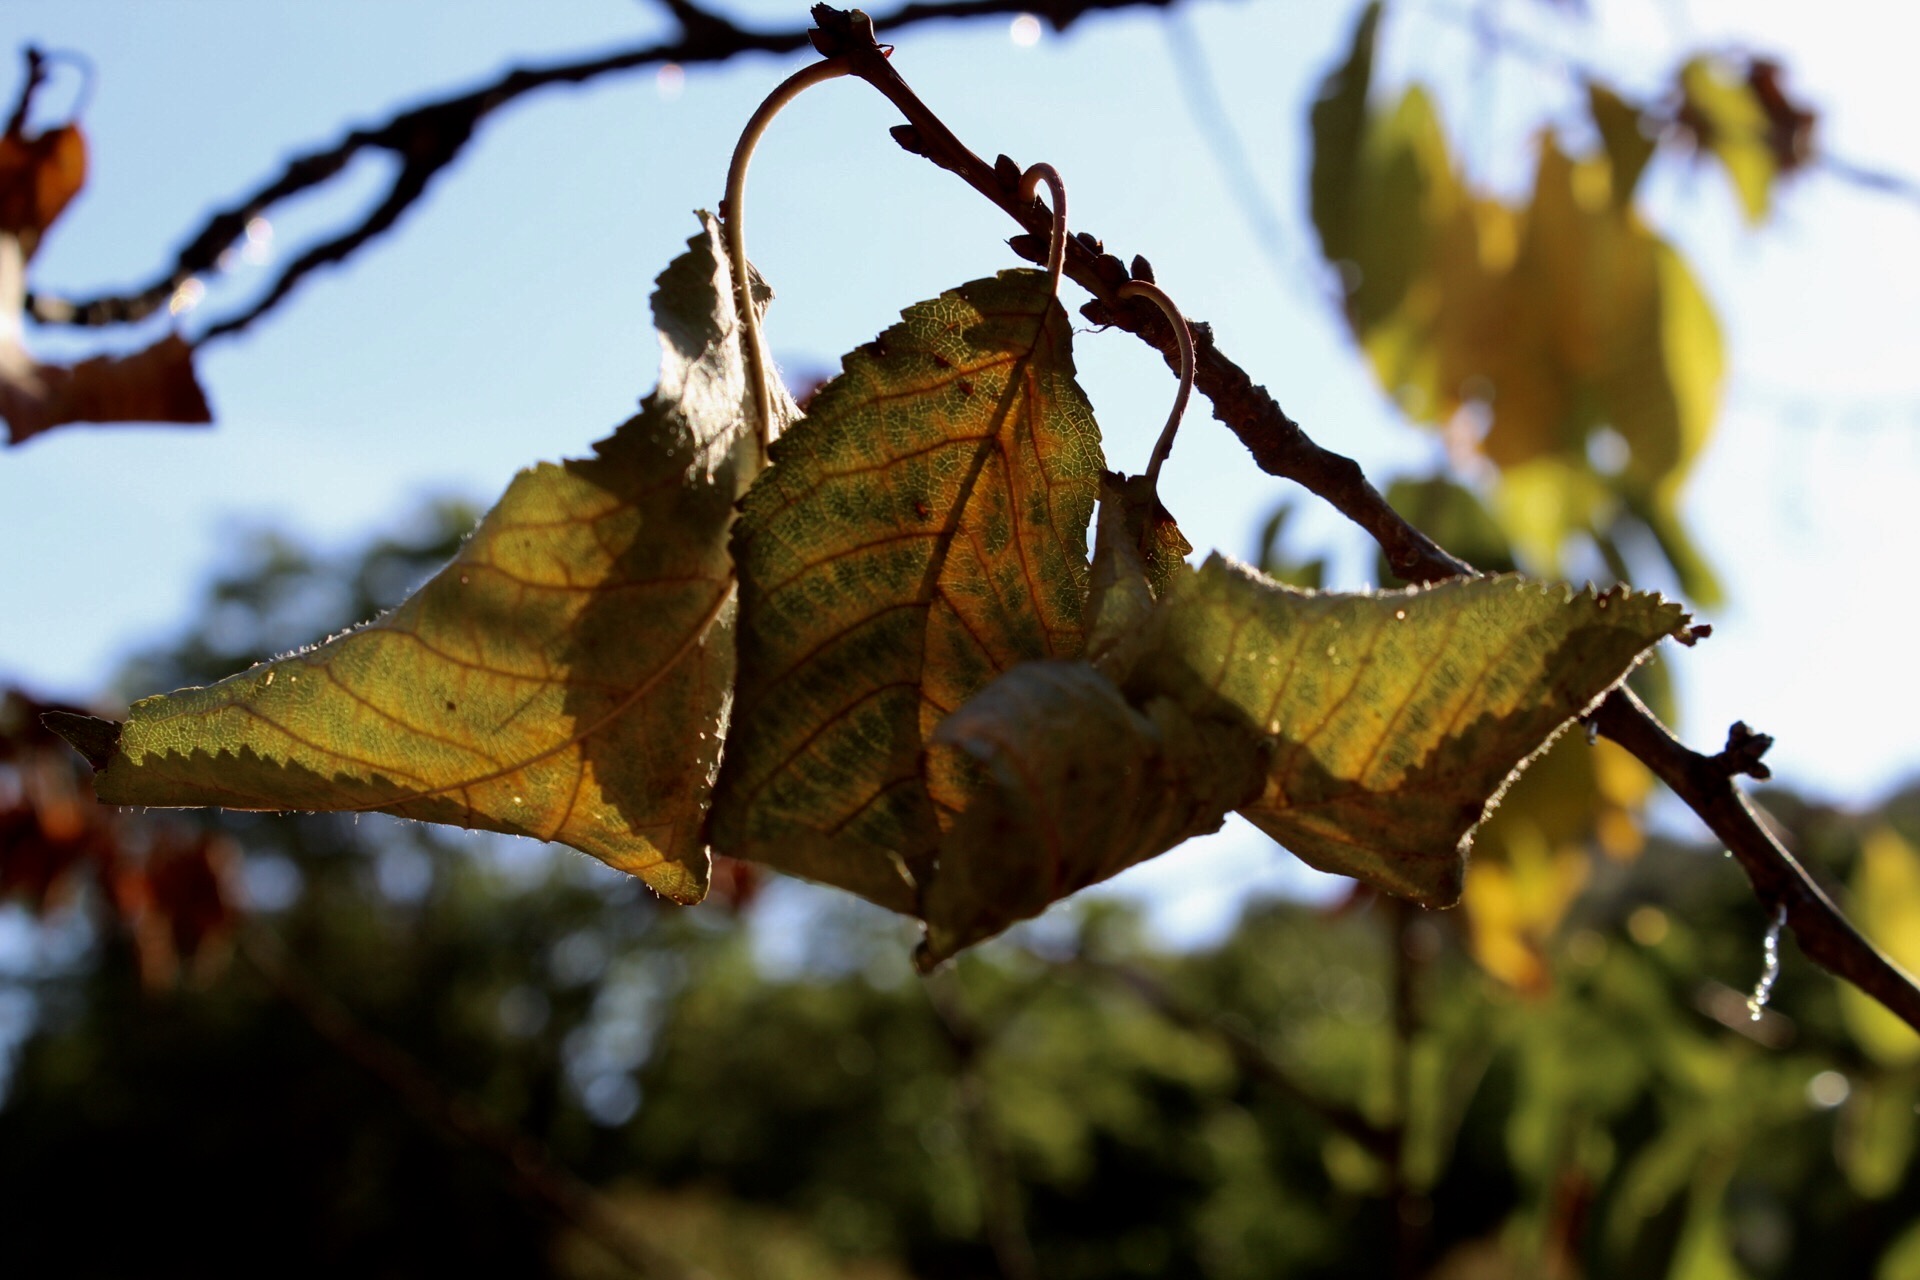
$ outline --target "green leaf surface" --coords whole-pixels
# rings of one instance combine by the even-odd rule
[[[1323,80],[1309,119],[1314,152],[1310,177],[1310,211],[1328,261],[1337,262],[1355,258],[1354,213],[1354,185],[1367,123],[1367,102],[1376,40],[1382,5],[1377,2],[1368,4],[1357,22],[1346,59]]]
[[[660,388],[591,458],[522,471],[455,560],[395,610],[364,627],[211,685],[136,702],[96,783],[106,804],[211,805],[243,809],[364,810],[561,841],[641,877],[656,890],[681,902],[704,895],[708,860],[700,835],[701,811],[717,759],[733,662],[726,630],[733,606],[733,573],[725,542],[735,502],[759,466],[727,262],[718,224],[706,217],[702,231],[659,279],[653,303],[663,351]]]
[[[1684,611],[1650,594],[1581,592],[1511,576],[1459,580],[1396,592],[1321,595],[1289,588],[1216,554],[1165,604],[1158,647],[1126,684],[1131,700],[1164,693],[1195,714],[1217,716],[1226,708],[1271,740],[1272,760],[1262,795],[1239,811],[1309,864],[1436,907],[1458,900],[1469,836],[1518,768],[1624,675],[1655,642],[1685,625]]]
[[[1084,662],[1036,662],[1011,669],[940,724],[931,739],[930,756],[960,755],[946,767],[956,772],[975,765],[983,777],[947,833],[922,905],[928,933],[917,962],[930,966],[1071,894],[1220,826],[1226,814],[1259,793],[1266,769],[1266,741],[1235,719],[1194,715],[1168,697],[1154,697],[1137,710],[1103,674]]]
[[[1101,463],[1097,428],[1073,372],[1068,319],[1039,271],[1009,271],[909,308],[900,323],[845,358],[843,373],[819,392],[807,417],[774,447],[774,464],[747,496],[733,545],[741,576],[739,675],[733,719],[708,829],[717,849],[850,890],[896,910],[914,912],[946,819],[963,804],[963,781],[921,764],[922,749],[937,723],[1001,673],[1023,662],[1079,655],[1087,586],[1086,539]]]

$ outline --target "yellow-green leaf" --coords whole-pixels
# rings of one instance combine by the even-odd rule
[[[1777,166],[1769,141],[1769,123],[1766,110],[1749,83],[1706,56],[1695,56],[1682,67],[1678,80],[1684,97],[1683,120],[1727,170],[1750,226],[1765,221]]]
[[[817,394],[807,418],[776,445],[773,465],[745,500],[733,546],[741,577],[739,686],[709,828],[715,848],[850,890],[897,910],[914,911],[947,815],[960,807],[959,780],[922,770],[922,748],[938,722],[1001,673],[1022,662],[1079,655],[1088,576],[1085,535],[1101,464],[1097,428],[1072,372],[1070,326],[1043,273],[1011,270],[907,309],[902,322],[845,358],[844,371]]]
[[[214,684],[136,702],[96,783],[103,802],[142,805],[211,805],[247,809],[367,810],[560,841],[640,876],[657,891],[683,902],[701,898],[708,878],[700,815],[716,762],[733,662],[726,629],[734,594],[726,540],[734,504],[758,466],[725,248],[712,219],[659,279],[653,303],[663,351],[660,388],[591,458],[521,472],[454,561],[394,611],[353,632]]]
[[[1263,794],[1240,811],[1305,861],[1430,905],[1449,905],[1458,899],[1469,835],[1518,769],[1624,675],[1651,646],[1686,623],[1683,610],[1650,594],[1581,592],[1511,576],[1459,580],[1396,592],[1323,595],[1291,589],[1216,555],[1166,603],[1157,650],[1133,673],[1128,696],[1164,692],[1198,715],[1231,710],[1271,741],[1273,756]]]
[[[1864,840],[1852,882],[1852,914],[1862,931],[1895,962],[1911,973],[1920,973],[1920,852],[1890,827],[1881,826]],[[1875,1060],[1890,1067],[1903,1067],[1920,1061],[1920,1036],[1873,998],[1844,983],[1839,989],[1843,1017],[1856,1042]]]
[[[922,899],[928,935],[917,960],[927,967],[1046,908],[1050,903],[1219,826],[1228,812],[1260,792],[1265,771],[1265,740],[1233,719],[1193,715],[1169,697],[1153,697],[1136,710],[1104,675],[1085,662],[1036,662],[1014,667],[938,725],[928,749],[932,757],[961,756],[945,765],[956,773],[973,766],[981,776],[942,842],[939,860]]]

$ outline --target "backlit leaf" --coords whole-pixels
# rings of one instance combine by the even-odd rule
[[[1265,740],[1232,718],[1195,716],[1167,696],[1153,697],[1137,710],[1103,674],[1084,662],[1036,662],[1014,667],[940,723],[931,740],[930,755],[961,754],[985,776],[943,839],[938,865],[923,896],[927,936],[918,961],[925,967],[1041,911],[1052,902],[1219,826],[1227,813],[1259,792],[1265,771]]]
[[[758,466],[730,282],[718,226],[711,220],[660,278],[653,302],[664,355],[659,390],[590,458],[521,472],[454,562],[391,613],[360,629],[214,684],[137,702],[96,782],[101,800],[118,805],[211,805],[247,809],[371,810],[564,842],[639,876],[665,896],[698,901],[708,878],[699,818],[718,752],[733,659],[725,631],[734,595],[726,538],[734,503]]]
[[[1701,146],[1712,153],[1726,169],[1750,226],[1764,221],[1769,210],[1772,185],[1778,168],[1770,141],[1768,111],[1750,84],[1707,56],[1696,56],[1683,65],[1678,79],[1683,96],[1682,122],[1693,131]]]
[[[1308,863],[1432,905],[1450,905],[1459,897],[1467,838],[1516,771],[1568,722],[1619,680],[1652,645],[1684,624],[1683,610],[1653,595],[1615,591],[1598,595],[1508,576],[1459,580],[1397,592],[1319,595],[1290,589],[1216,555],[1168,601],[1158,650],[1133,676],[1128,693],[1164,692],[1198,715],[1229,707],[1272,742],[1273,756],[1263,795],[1240,811]]]
[[[1001,673],[1022,662],[1079,655],[1087,585],[1086,534],[1101,464],[1097,429],[1073,374],[1068,321],[1041,272],[1009,271],[907,309],[902,322],[845,358],[844,371],[817,394],[806,419],[776,445],[773,466],[747,496],[733,544],[741,578],[739,688],[709,829],[717,849],[839,886],[898,910],[912,911],[962,782],[922,768],[921,751],[937,723]]]

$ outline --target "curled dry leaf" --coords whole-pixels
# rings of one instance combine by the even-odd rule
[[[1083,661],[1031,662],[1009,670],[939,724],[928,747],[930,766],[967,781],[960,810],[941,840],[939,859],[921,898],[927,934],[916,960],[925,969],[1068,895],[1220,826],[1227,812],[1257,795],[1265,772],[1266,744],[1236,716],[1196,716],[1164,696],[1131,706],[1119,687],[1153,642],[1158,593],[1188,571],[1180,558],[1190,547],[1143,479],[1102,472]]]
[[[1085,532],[1093,508],[1100,458],[1097,429],[1073,374],[1068,321],[1042,272],[1009,271],[907,309],[902,322],[845,358],[844,371],[817,394],[807,418],[773,448],[774,464],[746,498],[733,545],[741,576],[739,689],[709,829],[716,849],[851,890],[898,911],[913,912],[963,783],[936,761],[923,773],[922,750],[937,723],[1000,674],[1022,662],[1078,655],[1087,580]]]
[[[965,805],[942,841],[939,863],[923,897],[927,938],[916,960],[925,968],[1042,910],[1051,903],[1220,826],[1226,814],[1259,794],[1265,774],[1265,741],[1239,720],[1193,714],[1169,697],[1153,697],[1136,709],[1098,669],[1083,662],[1037,662],[1011,669],[939,725],[929,750],[934,759],[952,752],[966,758],[947,767],[979,769]]]
[[[79,127],[69,124],[29,138],[22,131],[23,109],[0,141],[0,416],[8,425],[8,444],[16,445],[53,428],[78,422],[105,423],[150,422],[201,424],[212,421],[208,404],[194,374],[191,345],[172,335],[130,356],[97,356],[72,366],[38,363],[24,346],[25,269],[43,234],[82,186],[86,172],[86,146]]]
[[[97,763],[100,799],[119,805],[214,805],[246,809],[369,810],[562,842],[635,874],[673,900],[698,901],[708,881],[700,818],[720,747],[732,670],[733,573],[725,542],[735,502],[759,466],[726,257],[716,222],[710,220],[659,280],[653,303],[664,355],[659,390],[590,458],[521,472],[454,562],[391,613],[358,630],[212,685],[139,701],[121,727],[63,723],[60,730]]]

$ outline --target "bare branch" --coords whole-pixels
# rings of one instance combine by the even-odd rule
[[[1801,950],[1814,961],[1875,998],[1910,1025],[1920,1029],[1920,991],[1909,976],[1863,937],[1761,820],[1746,797],[1733,785],[1727,754],[1706,757],[1676,740],[1634,694],[1622,687],[1612,692],[1590,718],[1604,734],[1632,752],[1701,817],[1739,862],[1761,903],[1770,909],[1784,908]]]
[[[188,279],[217,270],[222,256],[244,234],[248,223],[285,201],[333,180],[363,151],[383,151],[401,165],[380,202],[340,233],[310,248],[285,267],[257,302],[205,330],[200,342],[238,332],[280,304],[317,270],[340,263],[398,223],[434,180],[462,151],[486,117],[532,92],[558,85],[575,85],[652,66],[718,64],[750,52],[788,54],[808,47],[807,30],[752,32],[687,0],[660,0],[682,27],[677,39],[544,67],[513,69],[483,87],[405,109],[385,123],[352,130],[338,142],[289,160],[282,172],[212,216],[178,253],[170,267],[136,289],[74,301],[41,291],[27,295],[27,313],[40,324],[97,327],[137,322],[165,308],[177,288]],[[1173,0],[1054,0],[1036,5],[1032,0],[951,0],[940,3],[910,3],[877,21],[881,29],[892,30],[929,22],[1038,11],[1060,30],[1087,13],[1112,9],[1167,6]]]
[[[1860,987],[1920,1031],[1920,987],[1860,934],[1757,818],[1729,778],[1757,760],[1755,735],[1735,735],[1721,756],[1704,757],[1679,743],[1630,692],[1618,688],[1591,717],[1603,733],[1627,748],[1689,804],[1740,860],[1764,903],[1785,906],[1803,952],[1822,966]],[[1206,323],[1189,321],[1198,349],[1198,387],[1213,402],[1215,415],[1242,440],[1263,470],[1298,483],[1334,506],[1377,541],[1394,573],[1407,581],[1430,582],[1474,572],[1406,522],[1366,479],[1357,462],[1317,445],[1242,368],[1219,350]],[[1029,233],[1010,242],[1015,251],[1037,263],[1044,253],[1044,214],[1016,197],[1019,167],[1005,157],[990,166],[961,143],[903,81],[873,39],[873,30],[854,16],[818,4],[813,13],[822,30],[814,41],[824,54],[849,56],[854,73],[893,101],[910,123],[892,131],[903,147],[955,173],[1002,209]],[[1065,273],[1096,296],[1082,314],[1135,333],[1174,364],[1178,353],[1171,328],[1150,303],[1119,301],[1116,290],[1130,278],[1125,264],[1084,231],[1070,243]]]

